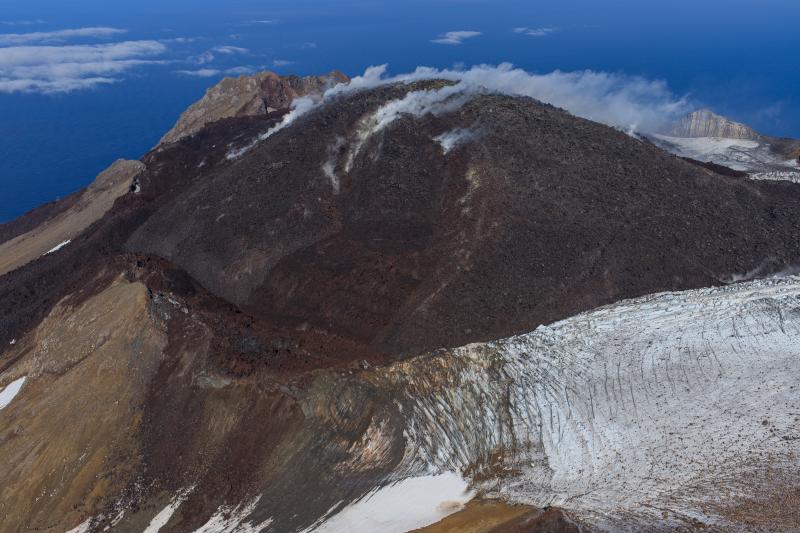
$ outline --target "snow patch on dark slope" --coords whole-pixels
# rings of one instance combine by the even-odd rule
[[[674,154],[705,162],[708,161],[734,169],[748,172],[751,179],[778,180],[800,182],[800,165],[798,161],[789,159],[774,151],[770,143],[762,140],[734,139],[715,137],[702,137],[686,138],[661,135],[655,135],[650,137],[657,145]]]
[[[702,109],[691,113],[674,123],[671,127],[649,136],[655,144],[668,151],[683,157],[724,166],[739,171],[746,171],[752,179],[780,181],[800,182],[800,161],[798,155],[800,148],[800,141],[774,138],[760,134],[751,128],[716,114],[707,109]]]

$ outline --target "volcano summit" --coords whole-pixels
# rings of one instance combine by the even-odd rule
[[[85,190],[0,227],[0,530],[17,531],[425,531],[797,530],[800,478],[800,277],[800,185],[786,180],[760,180],[678,158],[645,138],[625,133],[631,123],[658,125],[653,110],[609,82],[598,102],[631,101],[624,116],[607,104],[583,108],[563,90],[546,104],[543,80],[512,69],[483,67],[464,72],[423,70],[393,78],[376,68],[351,81],[339,73],[304,79],[266,74],[224,81],[190,109],[161,143],[137,162],[119,162]],[[587,80],[551,77],[566,88]]]

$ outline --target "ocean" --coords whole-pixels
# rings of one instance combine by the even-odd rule
[[[674,95],[746,123],[769,135],[800,137],[800,37],[796,21],[800,19],[800,2],[781,0],[698,0],[693,2],[573,1],[440,0],[436,1],[275,1],[235,0],[230,2],[145,0],[124,7],[94,0],[71,2],[4,0],[0,13],[0,222],[9,220],[42,203],[62,197],[86,185],[117,158],[140,158],[174,123],[181,112],[223,76],[263,69],[306,75],[338,70],[356,76],[368,66],[387,63],[393,73],[407,72],[421,65],[443,68],[508,62],[532,72],[593,70],[663,82]],[[14,91],[8,87],[31,73],[19,67],[19,48],[56,48],[146,41],[159,44],[161,52],[113,59],[98,76],[109,80],[69,92]],[[110,35],[58,36],[36,38],[7,36],[97,27],[121,30]],[[46,62],[48,81],[61,84],[65,61],[63,49]]]

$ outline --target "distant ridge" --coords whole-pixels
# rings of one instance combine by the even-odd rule
[[[763,137],[749,126],[736,122],[715,113],[709,109],[705,108],[692,112],[673,125],[671,129],[665,132],[669,136],[691,138],[706,137],[715,137],[733,139],[759,140]]]

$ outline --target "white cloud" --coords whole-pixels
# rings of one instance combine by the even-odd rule
[[[175,38],[163,39],[160,42],[167,43],[186,44],[195,42],[196,40],[195,38],[179,37]]]
[[[216,58],[218,54],[228,55],[245,54],[249,54],[249,49],[240,47],[226,45],[224,46],[217,46],[198,55],[190,57],[188,60],[199,65],[204,65],[213,62]]]
[[[13,26],[26,26],[35,25],[46,24],[47,21],[40,19],[34,19],[32,20],[27,20],[5,21],[0,21],[0,25]]]
[[[306,42],[301,45],[301,49],[313,49],[317,48],[317,44],[313,42]]]
[[[17,46],[0,48],[0,92],[35,92],[46,93],[67,92],[89,88],[118,81],[114,76],[139,66],[163,63],[153,57],[164,53],[167,49],[164,44],[156,41],[126,41],[115,43],[95,45],[41,46]]]
[[[296,63],[294,61],[278,59],[274,59],[272,63],[274,67],[284,67],[292,65]]]
[[[521,27],[513,28],[513,32],[535,37],[543,37],[558,31],[558,28],[552,27],[543,27],[535,28]]]
[[[70,92],[80,90],[93,88],[100,85],[116,83],[117,79],[105,77],[92,77],[90,78],[78,78],[54,80],[18,79],[14,80],[4,79],[0,79],[0,93],[42,93],[46,94]]]
[[[475,31],[451,31],[441,35],[436,39],[432,40],[431,42],[439,44],[456,45],[460,45],[467,39],[473,38],[481,35],[481,32]]]
[[[254,73],[258,69],[252,66],[247,65],[245,66],[240,66],[226,69],[225,72],[226,75],[233,76],[245,75]]]
[[[108,27],[86,27],[84,28],[69,29],[45,32],[0,34],[0,45],[21,45],[37,43],[55,43],[64,42],[70,39],[79,38],[104,38],[125,33],[127,30]]]
[[[188,61],[195,63],[199,65],[203,65],[212,62],[216,57],[211,51],[207,51],[198,55],[189,57]]]
[[[33,46],[0,48],[0,69],[5,69],[13,67],[70,62],[82,63],[106,61],[114,61],[161,54],[166,51],[166,45],[156,41],[125,41],[125,42],[97,45],[43,46]]]
[[[189,70],[177,70],[176,73],[189,76],[196,77],[212,77],[220,75],[221,71],[217,69],[203,68],[205,69]]]
[[[245,66],[239,66],[225,69],[205,68],[190,70],[176,70],[175,73],[188,76],[206,78],[214,77],[222,75],[231,76],[237,76],[251,74],[258,70],[256,67],[247,65]]]
[[[210,51],[228,55],[239,54],[246,54],[250,52],[247,48],[225,45],[227,46],[219,46],[215,47]]]
[[[249,24],[257,24],[268,25],[275,24],[275,20],[262,19],[260,20],[253,20],[249,21]]]

